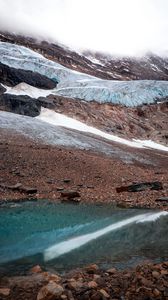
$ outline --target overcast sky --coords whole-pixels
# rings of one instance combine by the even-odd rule
[[[168,0],[0,0],[0,30],[9,30],[16,33],[22,33],[61,42],[74,48],[80,49],[89,49],[107,52],[112,54],[129,55],[135,55],[150,51],[160,53],[168,50]]]

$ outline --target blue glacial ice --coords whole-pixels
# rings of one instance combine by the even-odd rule
[[[46,76],[52,79],[56,79],[59,83],[56,89],[52,93],[65,97],[76,98],[87,101],[92,101],[94,100],[101,103],[109,103],[120,104],[131,107],[146,104],[154,103],[156,101],[162,101],[164,97],[168,97],[168,82],[166,81],[147,80],[125,81],[104,80],[82,73],[69,69],[55,62],[48,60],[41,55],[25,47],[8,43],[0,42],[0,61],[9,66],[22,69],[34,71]]]

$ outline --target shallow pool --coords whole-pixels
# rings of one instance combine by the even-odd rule
[[[111,266],[122,268],[135,265],[140,262],[146,260],[162,261],[168,258],[168,237],[167,233],[168,223],[168,214],[164,212],[132,209],[126,210],[117,210],[109,205],[86,205],[56,204],[45,201],[29,202],[19,204],[10,204],[0,207],[0,274],[23,274],[34,265],[39,264],[43,266],[46,270],[62,272],[91,263],[97,263],[103,268],[107,268]]]

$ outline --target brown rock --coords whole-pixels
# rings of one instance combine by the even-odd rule
[[[114,268],[111,268],[107,270],[107,273],[112,274],[116,273],[118,271]]]
[[[10,289],[8,288],[0,288],[0,295],[7,296],[10,294]]]
[[[159,290],[155,288],[153,291],[154,296],[157,297],[161,295],[159,294],[161,294]]]
[[[108,299],[110,298],[110,295],[103,289],[101,289],[100,292],[103,296],[104,297]]]
[[[75,290],[79,290],[83,288],[84,287],[84,283],[80,281],[76,281],[75,279],[70,279],[68,283],[68,287],[73,290],[74,289]]]
[[[168,275],[168,271],[166,270],[161,270],[161,274],[162,276],[167,275]]]
[[[63,191],[61,192],[61,196],[62,198],[66,198],[72,200],[72,199],[80,197],[80,196],[79,192],[71,190],[67,191]]]
[[[153,271],[152,274],[153,277],[157,279],[160,277],[160,273],[156,271]]]
[[[63,287],[62,286],[57,284],[54,282],[49,282],[47,285],[41,288],[37,296],[37,300],[51,300],[60,299],[60,297],[64,291]]]
[[[20,189],[21,191],[26,193],[29,194],[33,194],[37,193],[37,188],[29,187],[23,186],[25,187],[21,187]]]
[[[99,267],[95,264],[91,264],[87,266],[86,265],[85,270],[88,272],[86,273],[92,274],[96,273],[99,269]]]
[[[88,282],[88,287],[91,289],[96,289],[98,285],[97,284],[95,281],[92,281]]]
[[[41,273],[42,271],[41,267],[38,265],[37,265],[32,268],[30,270],[31,273]]]

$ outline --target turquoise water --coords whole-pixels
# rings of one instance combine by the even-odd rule
[[[91,263],[98,263],[103,269],[112,266],[123,268],[134,265],[146,259],[160,261],[168,258],[168,237],[167,233],[168,223],[168,215],[164,214],[156,220],[157,211],[141,210],[115,210],[111,205],[85,205],[55,204],[45,201],[41,201],[32,203],[28,202],[17,205],[13,204],[9,204],[0,208],[0,274],[22,274],[31,268],[33,265],[40,264],[47,270],[62,272]]]

